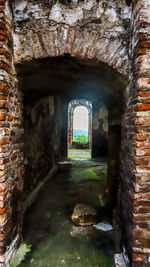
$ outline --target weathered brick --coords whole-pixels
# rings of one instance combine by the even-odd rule
[[[142,157],[138,158],[140,157],[136,158],[135,159],[135,163],[138,165],[146,165],[150,164],[150,160],[144,157],[145,158]]]
[[[5,2],[5,0],[0,0],[0,5],[4,6]]]
[[[7,114],[7,117],[8,121],[13,121],[14,116],[10,114]]]
[[[150,42],[148,41],[142,41],[141,43],[140,41],[140,46],[143,47],[150,47]]]
[[[5,188],[5,184],[0,184],[0,193],[5,191],[6,187]]]
[[[142,148],[150,148],[150,143],[148,142],[135,142],[134,144],[133,142],[133,147]]]
[[[143,254],[137,254],[133,253],[132,256],[133,261],[146,261],[147,259],[147,257]]]
[[[146,110],[150,110],[150,104],[138,104],[135,106],[135,110],[139,110],[142,111]]]
[[[149,172],[150,170],[150,166],[146,166],[142,165],[144,166],[140,165],[136,167],[136,170],[140,171],[144,171]]]
[[[148,124],[149,126],[150,122],[150,118],[138,118],[135,120],[135,124],[140,125],[144,125]]]
[[[6,209],[4,208],[2,209],[0,209],[0,215],[3,215],[5,213]]]
[[[142,239],[133,239],[133,246],[137,246],[148,247],[149,245],[148,240]]]
[[[136,129],[135,127],[136,132],[140,133],[147,132],[145,133],[150,133],[150,126],[144,126],[140,125],[142,126],[136,126]]]
[[[2,121],[6,120],[6,114],[2,113],[0,115],[0,121]]]
[[[147,135],[143,135],[137,134],[135,137],[136,140],[139,141],[146,141],[147,139]]]
[[[146,239],[150,239],[150,231],[142,230],[134,230],[133,233],[133,237],[135,238]]]
[[[150,96],[150,92],[148,91],[139,91],[135,94],[137,95],[135,96],[146,97]]]
[[[135,175],[135,181],[137,184],[140,183],[142,184],[145,183],[147,184],[147,182],[150,182],[150,178],[149,173],[147,176],[141,175]]]
[[[139,148],[135,150],[136,157],[137,156],[150,156],[150,148],[145,148],[141,149],[141,147],[139,150]]]

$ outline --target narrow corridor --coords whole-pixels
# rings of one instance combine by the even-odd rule
[[[57,174],[46,184],[40,192],[36,200],[30,208],[24,218],[23,236],[26,243],[31,246],[31,251],[26,256],[23,262],[18,266],[23,267],[50,267],[48,266],[57,267],[61,266],[70,267],[91,267],[114,267],[114,254],[119,252],[119,242],[116,230],[105,232],[96,229],[92,226],[88,226],[84,227],[75,225],[71,220],[71,215],[76,204],[81,203],[89,204],[95,207],[98,212],[98,222],[103,221],[109,222],[109,214],[105,211],[104,204],[106,201],[107,165],[105,160],[97,161],[85,159],[69,159],[72,164],[72,168],[68,171],[58,170]]]

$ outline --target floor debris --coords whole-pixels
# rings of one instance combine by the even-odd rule
[[[112,225],[109,224],[105,222],[101,222],[95,225],[92,226],[98,230],[105,231],[109,231],[113,230],[113,229]]]
[[[122,254],[115,254],[114,257],[115,262],[116,266],[117,267],[126,267],[126,265],[122,256]]]
[[[91,226],[85,226],[87,227],[79,226],[72,226],[70,233],[72,236],[82,235],[83,236],[87,235],[93,232],[93,227]]]

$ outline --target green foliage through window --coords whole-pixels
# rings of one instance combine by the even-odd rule
[[[84,135],[74,135],[73,138],[73,142],[87,143],[88,143],[88,136]]]

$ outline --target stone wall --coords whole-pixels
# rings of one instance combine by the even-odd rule
[[[60,139],[61,131],[61,98],[58,96],[54,97],[49,95],[48,97],[42,98],[35,103],[25,102],[24,109],[25,131],[25,158],[24,162],[25,164],[24,187],[25,199],[31,191],[35,189],[37,185],[48,173],[52,168],[58,161],[60,156],[60,147],[61,143]]]
[[[95,104],[97,103],[93,103],[93,116],[92,135],[92,153],[93,157],[107,156],[108,154],[108,111],[105,106],[99,107]]]
[[[111,215],[112,213],[112,218],[114,222],[118,223],[118,216],[119,204],[117,207],[117,201],[119,196],[120,172],[120,163],[121,133],[121,127],[122,111],[122,107],[119,102],[118,105],[119,106],[115,106],[110,109],[109,108],[108,119],[108,202],[109,206]]]
[[[126,4],[125,0],[108,0],[110,1],[102,0],[98,2],[95,0],[90,0],[81,2],[75,1],[61,1],[56,3],[52,1],[45,1],[41,0],[37,1],[26,0],[14,0],[14,13],[15,31],[14,38],[15,60],[16,64],[25,61],[30,61],[34,59],[58,56],[69,54],[72,56],[82,58],[93,59],[104,62],[115,69],[119,72],[127,76],[128,66],[128,35],[131,13],[131,9]]]
[[[53,4],[49,1],[19,0],[14,1],[13,10],[15,32],[12,39],[12,18],[8,0],[0,0],[0,127],[0,266],[8,266],[8,261],[19,244],[21,237],[21,228],[22,214],[21,210],[23,165],[22,144],[23,127],[22,118],[22,96],[17,83],[13,60],[13,47],[14,51],[15,64],[35,59],[61,56],[66,54],[83,59],[90,59],[104,63],[126,76],[129,70],[129,85],[126,90],[126,96],[123,120],[121,172],[121,188],[120,215],[122,243],[124,254],[129,265],[147,267],[150,263],[150,193],[150,139],[149,135],[150,129],[150,58],[150,5],[149,0],[133,0],[132,21],[130,25],[131,10],[124,0],[113,1],[106,1],[102,0],[98,2],[92,0],[84,2],[58,2]],[[42,164],[41,155],[33,165],[29,167],[30,161],[36,153],[36,146],[33,155],[28,136],[34,136],[37,140],[39,136],[44,140],[41,129],[37,134],[35,129],[44,127],[42,119],[45,113],[50,112],[47,100],[41,100],[25,110],[26,116],[30,116],[30,121],[26,123],[26,141],[29,149],[25,156],[26,171],[33,173],[38,163]],[[52,155],[46,154],[48,158],[54,163],[58,156],[58,143],[55,150],[52,146]],[[57,115],[46,120],[56,130]],[[29,189],[33,187],[41,177],[36,176],[36,181],[30,180]],[[51,143],[53,139],[50,135],[50,129],[46,129]],[[40,107],[41,113],[40,118],[35,115]],[[128,51],[130,51],[129,56],[132,64],[128,66]],[[129,44],[129,34],[132,36]],[[41,146],[46,147],[43,141]]]
[[[5,0],[0,0],[0,266],[7,266],[9,259],[13,254],[20,241],[21,236],[22,216],[21,206],[22,196],[22,188],[23,184],[22,180],[23,170],[23,154],[22,156],[23,145],[22,134],[23,136],[22,113],[22,95],[18,89],[13,60],[13,49],[12,26],[12,17],[9,5],[9,1]]]
[[[131,42],[131,48],[130,55],[132,63],[130,78],[130,83],[127,89],[126,100],[126,108],[123,123],[122,140],[122,164],[121,187],[121,224],[123,244],[126,252],[133,266],[150,266],[150,182],[150,105],[150,43],[150,4],[149,0],[139,0],[133,2],[133,20]]]

